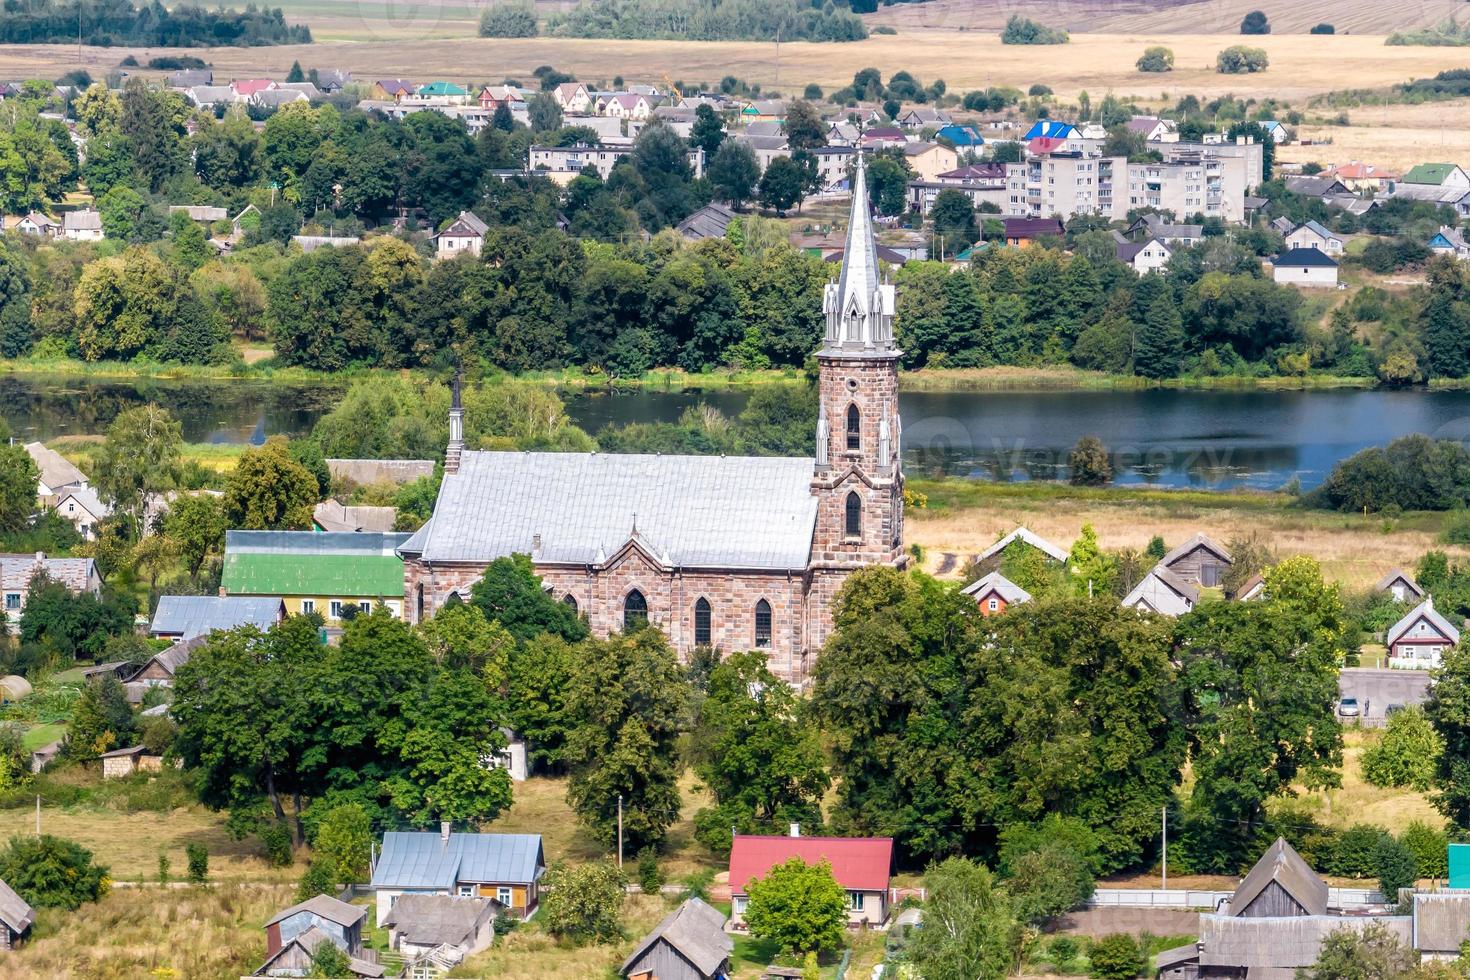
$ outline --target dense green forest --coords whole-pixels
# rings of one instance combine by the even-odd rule
[[[182,5],[169,9],[159,2],[136,4],[129,0],[92,0],[83,4],[64,4],[55,0],[4,0],[4,16],[0,18],[0,43],[20,44],[43,43],[78,43],[79,35],[88,45],[105,46],[119,45],[165,47],[246,46],[309,43],[313,40],[307,26],[287,24],[280,8],[259,8],[252,2],[242,11],[222,9],[206,10],[202,6]]]
[[[667,0],[587,0],[566,13],[555,15],[548,22],[548,32],[558,36],[588,38],[715,40],[772,40],[779,34],[783,40],[830,41],[856,41],[868,37],[861,19],[844,4],[837,4],[799,0]]]

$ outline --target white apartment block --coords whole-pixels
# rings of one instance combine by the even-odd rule
[[[1005,213],[1018,216],[1041,217],[1059,216],[1065,221],[1079,214],[1100,214],[1112,218],[1122,217],[1127,211],[1126,196],[1115,194],[1115,183],[1126,175],[1127,165],[1125,157],[1090,156],[1079,153],[1053,153],[1031,158],[1022,163],[1007,164]]]
[[[552,175],[575,175],[590,164],[603,180],[607,179],[616,165],[632,153],[632,145],[608,146],[593,146],[582,142],[567,147],[532,146],[529,151],[529,171],[545,171]],[[696,148],[689,151],[688,158],[696,179],[703,175],[704,155],[702,149]]]

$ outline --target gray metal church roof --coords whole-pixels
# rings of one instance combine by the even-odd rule
[[[422,555],[424,561],[489,561],[514,553],[526,553],[541,562],[602,565],[633,538],[659,562],[667,566],[782,570],[803,569],[808,564],[818,506],[810,490],[813,459],[619,454],[483,452],[464,452],[458,473],[445,475],[432,521],[399,550]]]
[[[538,880],[544,867],[541,834],[502,834],[452,833],[446,840],[437,832],[389,832],[384,835],[381,853],[370,882],[374,888],[450,888],[458,882],[485,883],[530,883]]]

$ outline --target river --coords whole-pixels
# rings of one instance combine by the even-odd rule
[[[1097,435],[1113,454],[1118,482],[1180,487],[1275,489],[1295,478],[1307,489],[1320,482],[1340,458],[1413,432],[1470,440],[1470,391],[1332,389],[1304,390],[1147,390],[906,392],[901,396],[906,464],[912,473],[960,475],[980,479],[1053,479],[1065,476],[1067,451],[1084,435]],[[16,436],[28,440],[101,433],[121,409],[153,400],[180,418],[187,442],[259,442],[273,433],[304,434],[341,393],[337,387],[286,385],[268,381],[148,380],[127,381],[0,375],[0,413]],[[570,416],[592,434],[611,423],[675,421],[686,408],[706,403],[733,417],[743,408],[749,393],[740,390],[678,391],[642,389],[627,393],[565,392]]]

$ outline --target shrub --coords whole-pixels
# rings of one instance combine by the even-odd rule
[[[1356,824],[1342,833],[1332,854],[1329,866],[1330,874],[1361,879],[1376,877],[1378,846],[1387,833],[1385,829],[1376,825]]]
[[[1317,35],[1331,35],[1335,34],[1335,26],[1329,23],[1323,22],[1312,27],[1309,31],[1310,34]]]
[[[1028,95],[1034,97],[1051,96],[1054,92],[1049,86],[1038,83],[1030,86],[1028,90]]]
[[[879,25],[871,28],[871,33],[877,35],[883,35],[890,36],[899,34],[897,29],[890,25]]]
[[[1089,955],[1091,966],[1090,976],[1102,980],[1132,980],[1142,972],[1145,966],[1143,953],[1132,936],[1121,933],[1115,933],[1103,937],[1092,945]]]
[[[1470,511],[1454,513],[1446,520],[1440,535],[1441,542],[1447,544],[1470,545]]]
[[[372,838],[370,817],[362,804],[346,803],[334,807],[325,814],[318,825],[312,843],[314,855],[329,865],[335,882],[352,882],[360,880],[366,875],[371,857]]]
[[[1306,497],[1310,503],[1346,512],[1381,511],[1387,515],[1390,509],[1447,511],[1464,504],[1470,497],[1470,452],[1455,440],[1435,440],[1423,435],[1412,435],[1393,440],[1388,446],[1365,449],[1338,463],[1323,484]]]
[[[166,854],[160,853],[158,856],[158,879],[159,883],[165,885],[169,883],[170,879],[170,860]]]
[[[531,4],[511,3],[495,3],[487,7],[482,15],[479,27],[479,36],[484,37],[502,37],[507,38],[536,37],[538,30],[535,11]]]
[[[1171,49],[1161,46],[1154,46],[1146,49],[1136,64],[1139,72],[1158,73],[1171,71],[1174,66],[1175,57]]]
[[[1430,789],[1438,760],[1443,750],[1442,739],[1420,706],[1408,706],[1398,711],[1391,717],[1379,738],[1362,754],[1363,777],[1372,785],[1383,787],[1409,787],[1422,792]]]
[[[1390,902],[1396,902],[1399,889],[1413,887],[1417,877],[1417,860],[1415,855],[1405,844],[1386,833],[1379,842],[1374,854],[1376,873],[1384,899]]]
[[[1221,51],[1217,56],[1217,71],[1221,73],[1237,74],[1244,73],[1255,73],[1263,71],[1268,67],[1268,57],[1263,49],[1240,45],[1234,45]]]
[[[620,917],[624,896],[625,879],[621,870],[606,861],[581,865],[558,864],[546,872],[545,879],[546,891],[541,901],[540,917],[543,927],[556,936],[573,944],[613,942],[622,936]]]
[[[1080,439],[1069,453],[1068,462],[1070,473],[1070,484],[1080,486],[1100,486],[1109,483],[1113,478],[1113,469],[1107,450],[1096,436],[1085,436]]]
[[[1004,29],[1000,36],[1003,44],[1020,45],[1044,45],[1068,43],[1069,37],[1065,30],[1045,26],[1029,19],[1013,14],[1008,20]]]
[[[34,907],[74,910],[84,903],[98,900],[108,891],[110,883],[107,876],[107,868],[93,862],[91,852],[71,840],[44,834],[38,837],[20,836],[11,838],[8,846],[0,855],[0,877],[22,898]]]
[[[638,857],[637,870],[640,887],[645,894],[654,895],[658,894],[664,882],[664,878],[658,864],[657,853],[652,847],[647,847],[640,851]]]
[[[1270,33],[1270,27],[1268,19],[1264,12],[1256,9],[1244,16],[1240,26],[1240,34],[1245,35],[1266,35]]]
[[[335,893],[339,883],[334,876],[332,864],[317,857],[310,864],[300,880],[297,891],[297,901],[303,901],[322,894],[330,895]]]
[[[1415,856],[1417,878],[1443,878],[1447,876],[1447,848],[1448,838],[1443,829],[1437,829],[1421,821],[1413,821],[1404,828],[1399,839]]]
[[[1049,954],[1053,963],[1059,966],[1070,963],[1077,958],[1080,951],[1080,945],[1075,937],[1064,935],[1052,938],[1049,948]]]
[[[264,848],[267,861],[272,867],[289,867],[293,860],[291,831],[283,823],[272,823],[262,829],[259,836]]]
[[[209,857],[207,849],[202,843],[189,843],[186,847],[188,880],[195,883],[204,883],[208,880]]]

